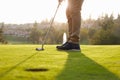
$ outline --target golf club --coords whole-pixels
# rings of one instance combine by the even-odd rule
[[[37,51],[43,51],[44,49],[44,45],[49,32],[50,32],[50,28],[51,28],[53,23],[58,10],[61,3],[59,3],[56,10],[54,15],[50,22],[50,25],[48,29],[44,38],[43,39],[45,40],[43,40],[41,48],[36,48]]]

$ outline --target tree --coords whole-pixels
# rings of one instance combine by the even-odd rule
[[[82,28],[80,32],[80,43],[83,44],[87,44],[88,42],[88,29],[86,28]]]
[[[3,40],[3,35],[2,37],[3,31],[3,29],[1,25],[0,32],[0,42],[4,41]]]
[[[112,33],[116,38],[116,40],[114,40],[118,43],[116,44],[120,44],[120,15],[118,13],[118,16],[116,20],[114,22],[114,27],[112,29]]]
[[[99,23],[99,27],[100,25],[103,30],[107,30],[113,27],[114,23],[114,18],[112,13],[110,17],[109,17],[107,13],[105,16],[105,17],[102,18]]]
[[[117,22],[115,26],[115,21],[113,17],[113,16],[112,14],[109,18],[108,15],[106,15],[106,16],[99,20],[98,24],[99,23],[100,24],[98,26],[102,27],[98,30],[97,31],[93,36],[91,40],[91,43],[94,44],[118,44],[119,43],[120,44],[119,42],[120,40],[118,37],[119,35],[118,34],[120,31],[119,27],[116,26],[118,25]]]
[[[0,42],[3,44],[7,44],[7,40],[6,42],[3,37],[3,33],[4,23],[1,23],[0,34]]]
[[[37,27],[38,27],[38,23],[36,21],[33,25],[33,28],[31,28],[30,38],[29,36],[30,41],[32,41],[32,43],[37,44],[40,42],[40,32]]]
[[[91,41],[92,44],[103,45],[113,44],[117,44],[116,39],[116,38],[112,33],[110,30],[106,31],[103,30],[99,30],[93,37]]]

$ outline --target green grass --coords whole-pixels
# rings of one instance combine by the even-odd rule
[[[83,45],[81,46],[82,52],[62,51],[57,51],[55,48],[56,45],[46,45],[44,51],[35,51],[35,48],[40,46],[36,45],[1,45],[0,48],[0,80],[120,80],[120,45],[110,45],[108,46],[104,45],[100,46],[98,45]],[[35,71],[29,71],[31,70],[37,70]]]

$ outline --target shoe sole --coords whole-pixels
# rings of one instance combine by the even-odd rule
[[[80,51],[81,53],[81,50],[74,49],[66,50],[61,49],[57,49],[57,50],[66,51]]]
[[[67,51],[79,51],[82,52],[79,50],[75,49],[71,49]]]

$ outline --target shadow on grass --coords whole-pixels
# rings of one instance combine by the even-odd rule
[[[28,60],[30,59],[38,53],[35,53],[31,55],[20,62],[13,66],[9,69],[4,72],[5,73],[0,74],[0,78],[4,77],[5,76],[10,72],[20,65],[24,63]]]
[[[120,80],[120,78],[119,78],[114,74],[109,71],[102,66],[98,64],[94,61],[87,57],[82,53],[78,52],[72,52],[68,51],[67,54],[68,52],[68,57],[67,61],[65,65],[65,67],[61,73],[56,77],[56,80]]]

